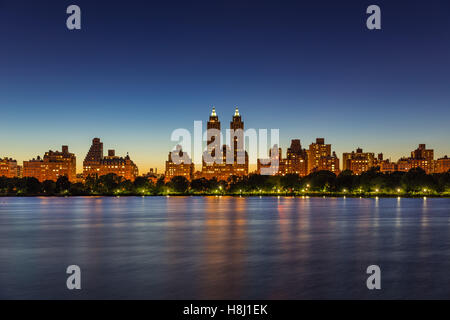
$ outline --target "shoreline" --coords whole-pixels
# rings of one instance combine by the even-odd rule
[[[95,198],[102,197],[109,198],[132,197],[212,197],[230,197],[247,198],[263,197],[306,198],[364,198],[368,199],[391,198],[450,198],[450,194],[373,194],[351,194],[329,193],[322,193],[288,194],[290,193],[276,194],[265,193],[259,194],[229,194],[225,193],[219,194],[215,193],[207,194],[177,193],[171,193],[169,194],[126,194],[116,195],[112,194],[68,195],[48,195],[44,194],[30,195],[19,195],[15,194],[7,195],[0,195],[0,198],[74,198],[72,197],[79,198]]]

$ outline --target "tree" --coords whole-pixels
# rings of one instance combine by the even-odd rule
[[[65,193],[69,191],[71,185],[69,180],[67,176],[59,176],[56,182],[56,192],[59,193]]]
[[[171,179],[170,184],[171,189],[172,189],[176,192],[181,193],[185,193],[188,191],[189,185],[189,181],[183,176],[176,176]]]
[[[26,177],[28,178],[24,178],[25,184],[25,193],[28,195],[36,195],[40,193],[41,191],[41,185],[38,179],[37,179],[33,177]]]
[[[195,192],[207,192],[209,185],[209,181],[205,178],[202,178],[198,179],[194,179],[191,183],[191,190],[193,190]]]
[[[306,181],[308,181],[313,191],[317,191],[326,192],[333,191],[335,190],[336,182],[336,175],[330,171],[326,171],[322,170],[324,171],[320,171],[312,173],[307,177]]]
[[[351,170],[343,170],[339,175],[336,180],[336,188],[338,192],[342,192],[345,190],[350,192],[354,190],[356,179],[357,181],[356,177]]]
[[[296,189],[298,189],[297,190],[301,188],[301,180],[298,174],[287,174],[281,178],[281,186],[286,190],[292,191]]]
[[[404,189],[409,192],[420,192],[425,189],[434,188],[434,182],[431,176],[427,175],[425,171],[421,168],[413,168],[406,173],[402,178],[401,182]]]
[[[42,184],[42,189],[45,194],[50,195],[54,195],[56,190],[56,184],[54,181],[50,180],[45,180]]]

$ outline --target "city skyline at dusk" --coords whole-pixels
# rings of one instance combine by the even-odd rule
[[[177,319],[286,319],[306,313],[301,300],[312,301],[450,299],[450,0],[183,0],[127,0],[0,0],[0,300],[146,300],[146,314]]]
[[[76,1],[83,11],[83,28],[77,32],[69,32],[64,24],[68,1],[31,3],[16,1],[1,4],[0,30],[2,45],[0,53],[0,104],[2,108],[0,132],[0,157],[12,157],[21,162],[68,144],[77,157],[78,173],[92,137],[100,137],[104,143],[121,155],[130,154],[142,173],[156,167],[162,173],[168,150],[176,144],[170,141],[170,133],[177,128],[192,129],[194,120],[206,121],[206,114],[214,104],[220,118],[228,121],[235,106],[239,106],[247,128],[280,128],[280,145],[285,150],[293,139],[300,139],[305,145],[322,136],[331,144],[338,155],[359,148],[384,155],[395,162],[422,142],[435,150],[437,159],[450,153],[448,120],[450,95],[449,64],[450,42],[449,21],[442,7],[449,4],[433,0],[425,8],[420,1],[397,2],[378,1],[383,10],[383,31],[369,32],[365,26],[365,1],[327,4],[282,4],[262,1],[256,10],[249,2],[233,3],[224,2],[168,5],[136,1],[130,8],[104,1]]]

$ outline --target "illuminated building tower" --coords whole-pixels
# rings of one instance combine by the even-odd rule
[[[101,161],[103,158],[103,144],[98,137],[92,140],[92,144],[83,162],[83,177],[87,177],[90,175],[95,175],[99,174]]]
[[[352,171],[355,175],[359,175],[366,171],[367,171],[373,167],[375,163],[375,157],[374,153],[364,153],[362,149],[358,148],[357,150],[350,153],[343,153],[343,171],[348,170]]]
[[[398,171],[406,172],[412,169],[419,168],[424,169],[428,175],[435,172],[434,150],[430,149],[426,149],[426,144],[420,144],[418,149],[411,152],[411,158],[401,158],[397,163],[398,167]]]
[[[62,152],[55,151],[51,151],[46,152],[42,160],[38,157],[29,161],[23,161],[23,177],[34,177],[41,182],[48,180],[56,181],[60,176],[67,176],[70,182],[76,182],[76,157],[73,153],[69,153],[68,146],[62,146]]]
[[[318,170],[320,163],[321,158],[323,157],[328,158],[326,157],[331,157],[331,144],[325,144],[325,142],[324,138],[317,138],[316,143],[312,143],[309,147],[309,150],[307,151],[308,157],[308,173],[310,173]]]
[[[138,168],[130,158],[128,154],[124,157],[119,157],[115,155],[115,150],[108,150],[108,156],[103,156],[103,144],[99,138],[94,138],[91,146],[83,162],[83,176],[85,180],[89,176],[94,176],[98,177],[109,174],[115,174],[133,182],[138,175]]]
[[[388,159],[384,160],[382,160],[382,161],[378,163],[378,165],[380,168],[380,172],[385,173],[391,173],[397,171],[398,171],[398,167],[397,163],[393,162],[392,162]]]
[[[248,153],[244,149],[244,123],[239,113],[238,107],[236,107],[232,120],[230,123],[230,140],[233,144],[232,147],[233,165],[231,174],[239,176],[248,175]],[[229,152],[232,150],[226,150]]]
[[[10,158],[3,158],[5,159],[0,159],[0,177],[5,176],[3,177],[10,178],[19,177],[19,171],[20,166],[17,165],[17,161]]]
[[[244,137],[243,133],[244,127],[244,122],[243,122],[239,113],[238,107],[236,107],[234,116],[233,117],[231,122],[230,123],[230,130],[234,131],[234,134],[232,134],[233,142],[233,147],[234,153],[239,152],[243,152],[244,150]]]
[[[248,154],[244,149],[244,135],[243,137],[244,124],[237,108],[230,124],[230,130],[238,130],[230,139],[233,145],[234,146],[220,145],[220,141],[215,141],[215,135],[220,133],[220,123],[214,107],[207,124],[207,151],[203,154],[202,169],[202,176],[208,179],[215,178],[223,180],[227,180],[232,175],[242,176],[248,174]],[[215,129],[217,130],[216,134],[210,131],[210,129]],[[206,157],[208,153],[212,159],[207,159]]]
[[[449,171],[450,169],[450,158],[447,156],[444,157],[437,160],[436,168],[436,172],[439,173],[445,173]]]
[[[430,164],[434,159],[434,150],[432,149],[426,149],[426,144],[419,144],[419,148],[411,152],[411,158],[414,159],[424,159],[428,161]]]
[[[278,168],[275,172],[271,172],[270,175],[284,175],[288,173],[287,171],[287,167],[286,162],[282,157],[282,148],[278,148],[278,154],[273,160],[278,161]],[[272,165],[271,161],[272,161],[272,150],[276,150],[278,145],[274,145],[274,147],[270,149],[269,150],[269,158],[265,159],[258,159],[257,162],[257,174],[262,174],[262,169],[264,168],[269,169]],[[268,170],[265,172],[269,172],[272,170]]]
[[[202,160],[202,176],[209,179],[215,176],[215,165],[213,160],[220,151],[220,141],[216,141],[216,135],[221,129],[221,125],[218,117],[216,113],[215,107],[213,107],[212,112],[207,123],[207,149],[204,154]],[[216,133],[212,131],[217,131]]]
[[[293,140],[291,140],[291,144],[287,151],[285,162],[285,172],[283,173],[290,174],[297,174],[301,176],[306,176],[308,173],[308,158],[306,150],[301,148],[301,142],[298,138]]]
[[[94,162],[98,162],[103,159],[103,144],[100,140],[99,138],[95,138],[92,140],[92,144],[89,151],[86,156],[84,160],[84,163]]]
[[[115,150],[108,150],[108,156],[104,157],[100,162],[100,168],[98,176],[101,176],[109,174],[115,174],[124,178],[128,180],[134,181],[138,174],[138,168],[130,158],[128,154],[124,157],[119,157],[115,155]]]
[[[333,154],[329,156],[322,156],[319,160],[319,164],[317,168],[314,170],[319,171],[323,171],[323,170],[332,172],[337,175],[339,175],[340,171],[339,158],[337,157],[335,152],[333,152]]]
[[[178,145],[175,151],[177,159],[173,159],[173,153],[169,151],[168,160],[165,165],[165,182],[170,181],[173,177],[180,176],[184,177],[190,181],[193,179],[194,169],[194,164],[189,157],[187,153],[182,151],[181,145]]]
[[[426,145],[424,144],[420,144],[418,149],[415,150],[411,152],[411,159],[412,167],[415,168],[420,167],[428,173],[426,174],[430,174],[434,172],[434,150],[432,149],[426,149]]]
[[[214,154],[214,144],[216,137],[210,129],[214,129],[220,132],[221,128],[221,125],[218,117],[215,110],[215,107],[213,107],[212,112],[207,123],[207,130],[208,128],[207,135],[207,145],[208,151],[213,152],[213,156]],[[219,145],[220,147],[221,141],[218,141],[217,145]]]

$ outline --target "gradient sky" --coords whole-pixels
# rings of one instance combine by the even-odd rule
[[[12,157],[21,162],[66,144],[77,155],[79,172],[93,137],[101,137],[105,149],[115,149],[120,156],[129,152],[142,173],[155,166],[162,170],[169,151],[174,145],[169,136],[175,128],[192,128],[194,120],[207,120],[211,106],[215,105],[223,127],[228,128],[235,105],[239,106],[246,128],[280,128],[281,144],[284,150],[292,138],[300,138],[305,148],[317,137],[323,137],[339,155],[360,147],[396,160],[423,143],[434,149],[437,157],[450,153],[450,3],[446,1],[283,1],[210,0],[206,1],[138,1],[64,0],[44,1],[0,0],[0,157]],[[367,5],[378,4],[382,11],[382,31],[368,31],[365,25]],[[82,12],[82,31],[69,31],[66,27],[66,7],[71,4],[80,5]]]

